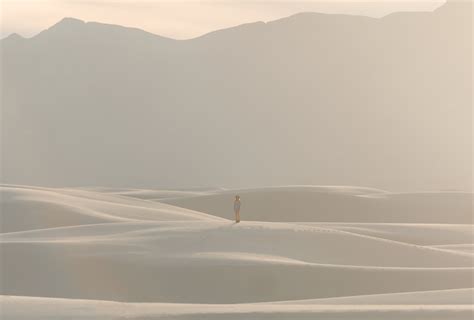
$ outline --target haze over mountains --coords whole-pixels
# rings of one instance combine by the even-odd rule
[[[195,39],[180,41],[157,36],[141,30],[67,18],[29,40],[15,35],[1,41],[2,59],[2,182],[56,186],[77,185],[140,186],[224,186],[235,187],[260,185],[319,184],[360,185],[395,190],[472,189],[472,5],[468,2],[449,2],[432,13],[395,13],[380,19],[356,16],[303,13],[268,23],[259,22],[217,31]]]

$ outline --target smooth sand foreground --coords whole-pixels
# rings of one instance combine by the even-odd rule
[[[473,311],[473,264],[472,239],[473,235],[472,214],[465,202],[473,194],[461,193],[412,194],[391,194],[385,191],[351,187],[283,187],[232,191],[220,190],[184,191],[92,188],[60,189],[6,185],[2,187],[2,231],[0,238],[2,273],[1,288],[1,316],[9,319],[307,319],[470,319]],[[232,195],[241,194],[243,223],[235,224],[232,220]],[[410,208],[410,215],[397,211]]]

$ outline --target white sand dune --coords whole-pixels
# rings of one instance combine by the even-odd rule
[[[302,223],[302,225],[307,225],[319,227],[324,227],[333,229],[391,240],[426,246],[430,246],[442,248],[450,246],[455,246],[459,244],[464,244],[471,243],[473,239],[474,229],[474,225],[462,224],[431,224],[389,223]]]
[[[439,248],[441,249],[454,251],[468,253],[474,254],[474,245],[471,241],[471,243],[463,244],[455,244],[445,245],[441,245],[431,246],[434,248]]]
[[[0,289],[2,313],[9,319],[240,319],[469,319],[473,310],[468,298],[472,296],[474,255],[467,248],[474,233],[471,223],[407,223],[367,222],[376,212],[366,213],[360,208],[353,216],[354,222],[338,222],[343,213],[331,210],[332,201],[347,201],[343,207],[362,199],[391,202],[393,195],[379,190],[343,187],[290,187],[225,191],[176,191],[85,189],[64,188],[60,189],[9,185],[2,187],[2,201],[0,245],[3,277]],[[279,203],[289,208],[290,204],[271,200],[280,198],[301,200],[300,207],[293,208],[290,215],[304,217],[311,212],[317,217],[331,216],[316,205],[321,200],[334,215],[336,221],[281,222],[247,221],[237,224],[221,217],[231,218],[232,196],[238,192],[243,196],[243,217],[252,216],[251,208],[274,211],[264,213],[267,217],[283,215],[284,210],[278,207]],[[464,208],[462,204],[455,205],[451,193],[437,199],[443,208]],[[420,194],[421,201],[414,195],[403,196],[421,207],[429,208],[425,194]],[[206,198],[198,203],[209,207],[192,206],[194,210],[182,208],[176,204]],[[218,210],[225,198],[228,206],[217,216],[195,210]],[[378,215],[393,218],[395,211],[380,211]],[[426,220],[431,213],[422,212]]]
[[[257,320],[270,319],[342,319],[346,320],[379,319],[393,320],[398,319],[424,320],[433,319],[453,320],[470,318],[474,310],[472,306],[464,304],[420,305],[407,304],[403,305],[368,305],[363,303],[356,305],[280,304],[247,304],[231,305],[144,303],[121,303],[108,301],[88,300],[77,300],[46,298],[7,296],[0,296],[0,302],[3,307],[2,314],[9,319],[33,319],[37,320],[56,319],[71,319],[71,314],[76,319],[99,319],[103,320],[114,319],[218,319],[253,319]]]
[[[472,305],[474,296],[474,288],[467,288],[465,289],[439,290],[415,292],[408,292],[385,294],[365,295],[345,297],[341,297],[324,299],[315,299],[295,301],[290,301],[276,302],[276,304],[313,304],[326,305],[330,304],[353,305]]]
[[[473,194],[460,192],[442,192],[403,194],[397,194],[389,193],[378,190],[353,187],[282,187],[276,188],[249,189],[218,192],[206,195],[164,200],[166,203],[204,212],[223,217],[230,217],[229,204],[236,193],[240,194],[244,200],[242,209],[245,219],[263,221],[283,221],[328,222],[411,223],[430,223],[471,224],[473,220],[473,213],[472,208]]]
[[[164,190],[142,189],[113,188],[107,187],[86,187],[81,189],[83,190],[104,193],[108,193],[116,195],[121,195],[134,198],[150,200],[174,199],[175,198],[187,197],[204,195],[215,192],[218,189],[207,189],[185,190]]]
[[[452,267],[469,267],[474,260],[470,255],[455,253],[435,248],[430,248],[330,229],[281,223],[244,222],[238,225],[231,222],[155,222],[111,223],[10,233],[0,235],[1,243],[41,243],[53,239],[57,244],[62,241],[69,242],[79,239],[89,239],[89,247],[93,241],[113,241],[117,245],[123,242],[145,246],[152,250],[157,246],[160,250],[152,253],[158,258],[194,256],[198,253],[214,253],[213,257],[218,257],[221,252],[246,253],[285,257],[307,263],[332,264],[383,267],[431,267],[435,268]],[[306,243],[313,243],[313,245],[305,247]],[[276,245],[279,239],[286,239]],[[257,237],[260,241],[256,242]]]
[[[61,189],[31,188],[16,186],[2,186],[0,190],[2,214],[1,233],[9,232],[57,227],[114,222],[184,220],[219,220],[219,218],[195,211],[178,208],[166,204],[156,203],[134,199],[90,192],[81,190]]]
[[[246,222],[237,225],[230,222],[208,221],[149,221],[139,223],[135,222],[100,224],[10,233],[1,235],[0,240],[3,258],[3,270],[8,276],[2,284],[2,294],[146,302],[156,301],[206,303],[228,303],[285,300],[392,292],[458,288],[472,285],[472,256],[463,254],[322,228],[281,223]]]

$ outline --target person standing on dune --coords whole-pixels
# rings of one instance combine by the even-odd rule
[[[235,222],[238,223],[240,222],[240,209],[241,205],[240,196],[238,195],[235,196],[234,204]]]

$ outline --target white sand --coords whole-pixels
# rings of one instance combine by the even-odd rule
[[[2,296],[0,301],[3,306],[3,315],[9,319],[149,319],[279,319],[370,319],[411,319],[415,320],[442,319],[471,319],[473,308],[469,305],[444,304],[440,305],[368,305],[364,304],[354,305],[284,304],[258,304],[218,305],[198,304],[130,303],[122,303],[93,300],[77,300]]]
[[[228,216],[228,204],[236,193],[240,194],[245,200],[246,219],[262,221],[308,222],[393,223],[415,223],[472,224],[473,218],[472,208],[473,198],[472,193],[452,192],[441,192],[402,194],[390,193],[378,190],[350,187],[315,187],[287,187],[252,189],[216,192],[207,195],[164,200],[170,204],[205,212],[223,217]]]
[[[384,191],[345,187],[287,187],[231,191],[113,190],[101,188],[59,189],[19,186],[2,186],[2,201],[0,245],[2,257],[1,314],[5,319],[313,319],[470,319],[472,313],[473,279],[472,224],[468,224],[463,200],[473,195],[453,193],[394,195]],[[394,209],[413,204],[418,210],[436,207],[431,200],[441,207],[434,211],[422,212],[405,222],[391,222],[409,216]],[[232,223],[232,196],[235,192],[241,194],[243,223]],[[277,217],[269,220],[283,220],[285,211],[298,222],[246,221],[248,217]],[[362,198],[363,204],[355,209],[345,223],[339,220],[347,217],[348,209]],[[450,213],[443,216],[441,208],[450,207],[455,221],[449,224]],[[394,205],[389,211],[364,211],[363,208],[383,208]],[[312,218],[306,222],[300,218],[308,217],[310,212]],[[219,217],[209,214],[220,210]],[[298,200],[298,207],[290,208]]]
[[[57,227],[114,222],[184,220],[198,220],[202,219],[223,220],[212,216],[160,203],[156,203],[92,192],[83,190],[26,188],[19,186],[4,186],[1,191],[2,205],[2,218],[1,231],[6,232]]]

